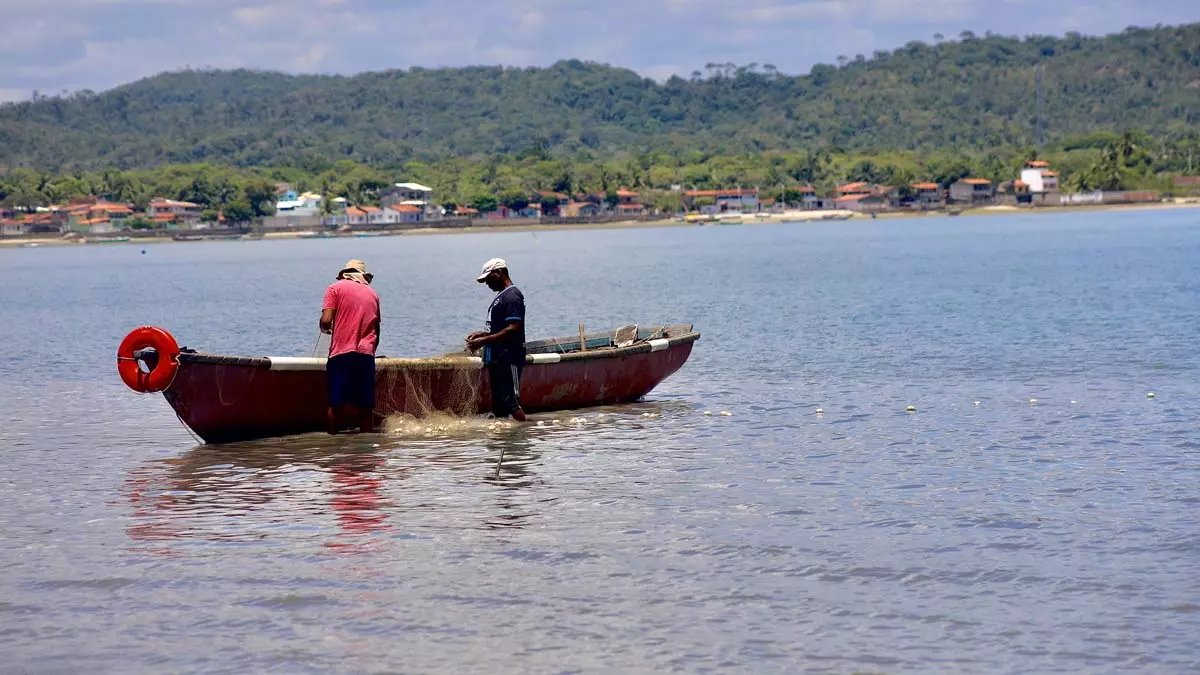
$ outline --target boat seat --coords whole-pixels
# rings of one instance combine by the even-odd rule
[[[628,347],[637,342],[638,334],[638,324],[619,327],[614,330],[611,340],[612,345],[618,348]]]

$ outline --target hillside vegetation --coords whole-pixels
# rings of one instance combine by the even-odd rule
[[[712,64],[704,71],[658,83],[625,69],[571,60],[545,68],[480,67],[373,72],[352,76],[312,76],[249,71],[190,71],[166,73],[101,93],[83,92],[0,106],[0,165],[64,172],[79,169],[142,169],[159,165],[203,163],[241,167],[292,167],[311,172],[328,171],[338,159],[392,169],[410,161],[502,155],[571,161],[657,155],[683,159],[775,151],[828,151],[834,154],[908,151],[921,155],[936,150],[971,154],[995,148],[1029,148],[1035,140],[1035,68],[1043,65],[1046,141],[1062,145],[1068,138],[1138,129],[1156,138],[1194,137],[1200,125],[1200,23],[1186,26],[1128,30],[1118,35],[1014,38],[968,34],[935,44],[915,42],[894,51],[841,59],[838,66],[820,65],[804,76],[788,76],[767,65]]]

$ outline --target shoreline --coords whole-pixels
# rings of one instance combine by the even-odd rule
[[[946,210],[916,212],[881,212],[872,217],[871,213],[843,212],[843,217],[832,220],[820,217],[821,212],[792,212],[801,216],[769,214],[763,218],[753,213],[741,218],[727,218],[728,222],[701,220],[687,221],[674,217],[651,220],[616,221],[579,224],[502,224],[447,228],[430,227],[388,231],[371,231],[371,237],[418,236],[512,232],[518,233],[587,230],[664,228],[768,224],[774,225],[873,220],[952,217]],[[957,216],[1035,215],[1104,211],[1144,211],[1190,209],[1200,209],[1200,202],[1159,203],[1089,204],[1073,206],[1053,206],[1023,207],[999,205],[962,209]],[[55,246],[153,244],[186,244],[201,243],[207,240],[179,241],[172,237],[132,237],[125,241],[86,242],[58,237],[25,237],[0,240],[0,248],[25,248]],[[269,232],[246,241],[257,241],[312,238],[313,232]],[[327,237],[341,239],[356,238],[354,233]],[[211,241],[233,241],[225,236],[214,237]],[[122,237],[121,233],[109,233],[105,237]]]

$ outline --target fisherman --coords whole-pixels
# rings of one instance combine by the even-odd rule
[[[485,331],[471,333],[467,338],[467,348],[473,352],[483,347],[483,360],[488,369],[493,413],[496,418],[510,417],[521,422],[527,421],[520,403],[520,382],[526,355],[525,346],[525,305],[523,293],[513,284],[505,260],[494,258],[484,264],[476,281],[486,284],[496,294],[489,308]]]
[[[326,369],[328,397],[327,428],[330,434],[357,427],[361,432],[370,433],[375,429],[375,355],[380,335],[380,298],[370,286],[373,278],[363,261],[351,258],[343,267],[325,293],[319,330],[332,336]]]

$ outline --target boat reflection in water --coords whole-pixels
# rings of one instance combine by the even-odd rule
[[[409,419],[390,424],[390,434],[336,435],[312,434],[215,446],[201,445],[175,458],[154,460],[137,467],[126,480],[125,497],[133,511],[127,534],[142,547],[168,556],[191,546],[219,544],[281,545],[300,552],[362,552],[406,541],[458,535],[467,530],[501,530],[524,527],[540,515],[549,512],[564,486],[544,477],[544,458],[601,452],[633,442],[642,436],[643,426],[694,413],[685,401],[634,403],[563,414],[535,414],[528,426],[473,417],[437,421]]]
[[[440,528],[446,519],[437,512],[462,506],[437,499],[450,484],[488,486],[492,499],[479,502],[472,522],[487,529],[521,527],[530,515],[523,505],[530,501],[513,493],[532,489],[539,483],[532,471],[539,457],[527,428],[514,427],[469,439],[448,437],[414,440],[377,435],[327,437],[312,435],[220,446],[201,445],[179,457],[148,462],[135,469],[126,481],[125,498],[132,507],[132,522],[126,530],[131,539],[168,553],[172,547],[208,542],[241,543],[267,540],[320,541],[325,548],[355,550],[373,546],[381,539],[422,537],[422,531]],[[455,521],[459,527],[471,527],[471,520]]]

